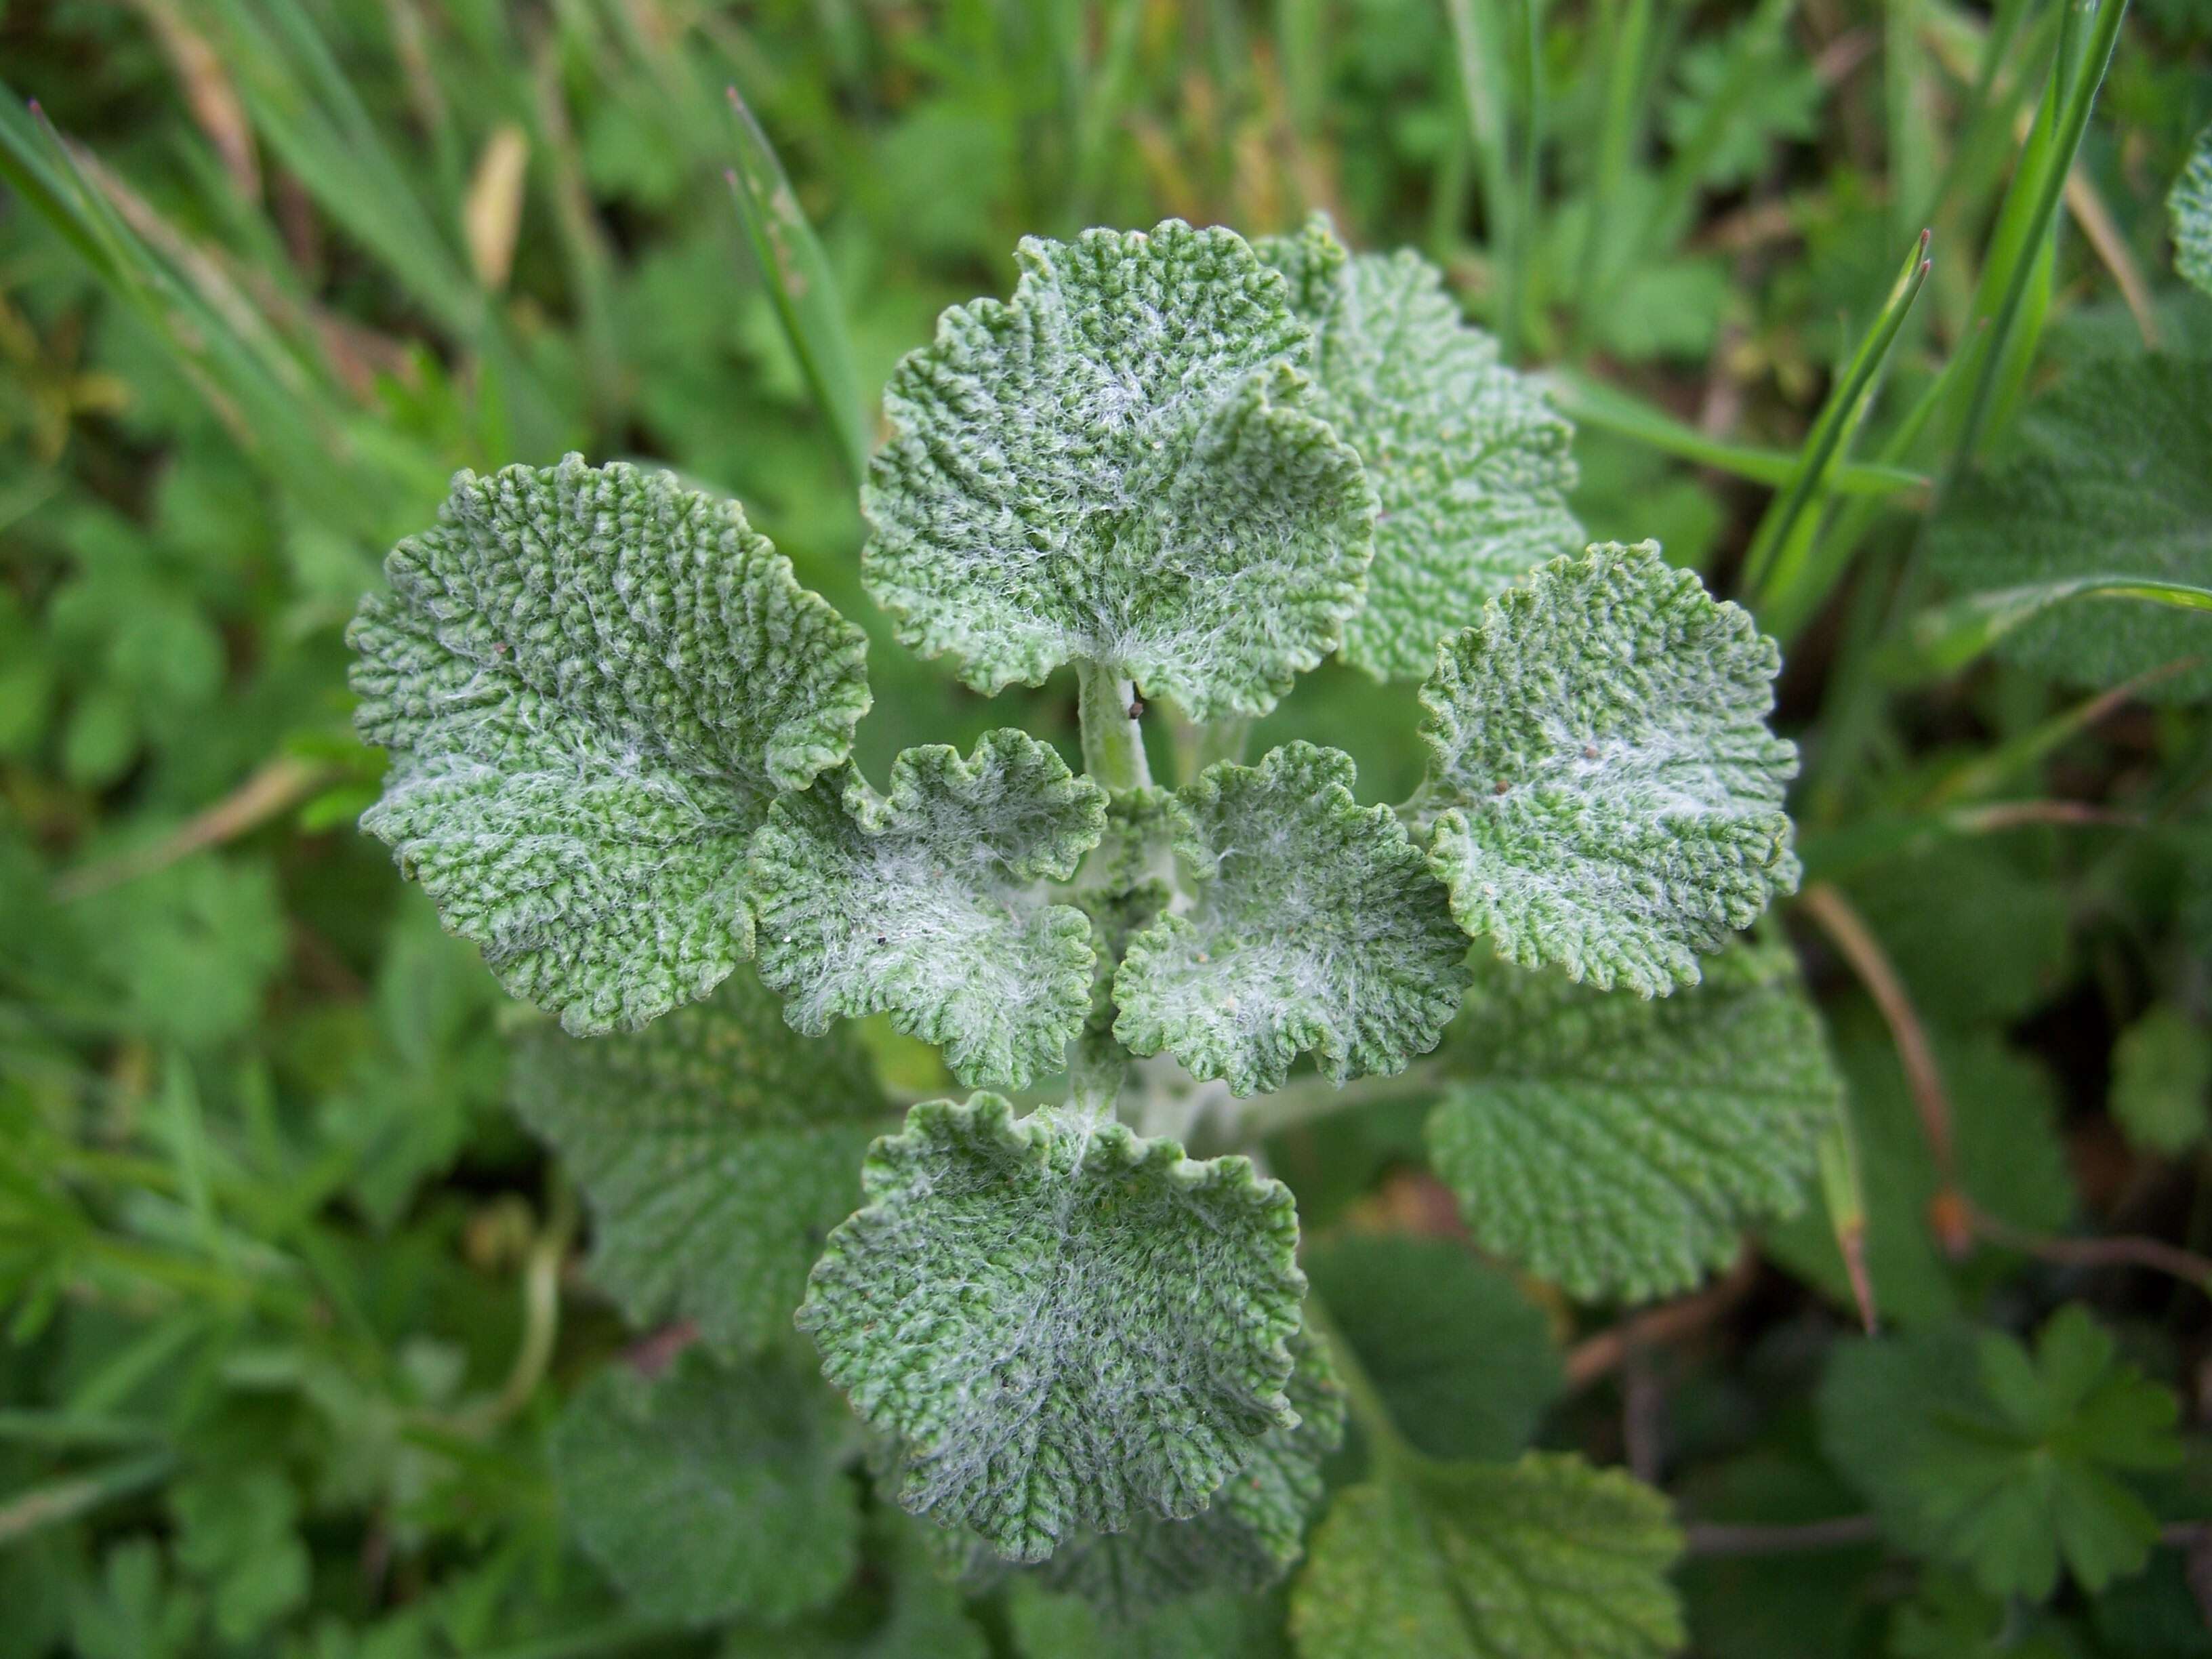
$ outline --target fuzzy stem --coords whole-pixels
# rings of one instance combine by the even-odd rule
[[[1082,749],[1086,772],[1111,794],[1121,794],[1150,787],[1151,780],[1139,720],[1143,707],[1131,682],[1097,663],[1086,660],[1078,665]]]

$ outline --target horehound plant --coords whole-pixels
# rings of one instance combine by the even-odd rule
[[[1578,547],[1567,428],[1413,255],[1347,256],[1325,224],[1261,243],[1174,222],[1022,245],[1013,297],[955,307],[895,373],[866,490],[865,578],[905,641],[986,694],[1074,670],[1084,770],[1020,729],[901,753],[879,793],[850,758],[869,700],[861,634],[798,581],[739,507],[620,464],[460,475],[437,526],[400,544],[353,629],[361,732],[392,756],[383,798],[363,818],[514,994],[560,1018],[527,1044],[518,1102],[593,1204],[597,1279],[636,1321],[690,1320],[702,1341],[664,1379],[611,1372],[580,1396],[562,1433],[562,1469],[586,1542],[645,1605],[684,1619],[783,1618],[837,1593],[864,1529],[840,1467],[862,1457],[896,1504],[943,1528],[946,1565],[975,1587],[1019,1569],[1130,1621],[1194,1590],[1264,1589],[1296,1563],[1350,1404],[1368,1476],[1337,1496],[1293,1601],[1304,1652],[1368,1653],[1378,1607],[1412,1652],[1644,1654],[1680,1640],[1665,1571],[1679,1545],[1656,1492],[1565,1454],[1455,1466],[1413,1452],[1300,1273],[1293,1195],[1257,1161],[1270,1129],[1393,1089],[1432,1094],[1430,1150],[1483,1248],[1590,1300],[1680,1291],[1735,1254],[1741,1229],[1799,1206],[1836,1092],[1786,951],[1730,942],[1796,877],[1783,796],[1796,757],[1767,727],[1777,647],[1651,544]],[[1403,805],[1361,805],[1349,757],[1298,741],[1243,760],[1247,728],[1331,652],[1378,678],[1420,678],[1430,773]],[[915,1104],[898,1129],[848,1021],[872,1014],[934,1045],[971,1097]],[[1205,764],[1170,788],[1150,773],[1146,724],[1176,719]],[[793,1316],[865,1432],[795,1386]]]

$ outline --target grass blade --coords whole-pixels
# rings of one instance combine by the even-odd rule
[[[736,140],[737,164],[726,173],[738,216],[794,355],[843,461],[856,483],[864,478],[873,442],[851,353],[848,328],[828,262],[769,140],[734,85],[727,94]]]
[[[1556,406],[1573,421],[1632,439],[1668,455],[1779,489],[1795,477],[1802,457],[1789,452],[1729,442],[1712,437],[1611,386],[1566,370],[1554,370],[1538,377]],[[1923,474],[1894,465],[1839,461],[1831,471],[1827,487],[1835,493],[1849,496],[1893,497],[1927,489],[1931,481]]]
[[[1983,655],[2008,633],[2053,607],[2079,599],[2147,603],[2212,613],[2212,589],[2185,583],[2111,574],[1980,592],[1936,608],[1917,617],[1890,660],[1895,672],[1911,678],[1933,678],[1954,672]],[[2207,647],[2212,649],[2212,632],[2207,632]]]
[[[1931,233],[1922,230],[1872,325],[1814,422],[1789,483],[1763,518],[1747,557],[1744,586],[1765,625],[1785,641],[1809,617],[1840,574],[1834,559],[1815,563],[1813,556],[1828,477],[1867,416],[1885,363],[1933,265],[1927,255]]]

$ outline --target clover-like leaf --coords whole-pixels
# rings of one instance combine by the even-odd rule
[[[1583,1297],[1649,1297],[1687,1287],[1733,1255],[1744,1226],[1797,1212],[1816,1160],[1817,1139],[1838,1109],[1842,1093],[1814,1012],[1802,994],[1791,954],[1781,946],[1742,946],[1713,958],[1703,985],[1657,1001],[1577,987],[1555,972],[1534,975],[1500,966],[1471,1000],[1468,1017],[1449,1039],[1452,1062],[1471,1078],[1450,1088],[1429,1120],[1434,1166],[1457,1194],[1478,1243]]]
[[[432,896],[447,928],[477,943],[508,990],[552,1011],[577,1035],[632,1028],[709,991],[751,948],[743,894],[745,846],[777,790],[800,787],[848,755],[852,731],[868,704],[862,635],[795,580],[787,562],[749,527],[741,509],[620,464],[593,469],[573,454],[552,469],[511,468],[488,478],[461,472],[434,529],[399,543],[385,563],[392,592],[366,598],[349,631],[360,734],[392,752],[382,798],[362,819]]]
[[[579,1041],[547,1030],[532,1032],[519,1048],[512,1087],[516,1108],[531,1127],[550,1141],[589,1201],[593,1217],[592,1276],[636,1324],[669,1317],[695,1320],[704,1340],[722,1349],[752,1350],[786,1338],[823,1237],[856,1206],[860,1161],[889,1109],[864,1052],[842,1033],[802,1041],[786,1024],[779,1001],[741,968],[707,1001],[675,1011],[641,1032]]]
[[[1604,989],[1622,983],[1649,997],[1698,981],[1698,958],[1756,918],[1775,892],[1793,890],[1798,869],[1782,803],[1796,752],[1766,729],[1779,653],[1738,605],[1712,601],[1693,574],[1672,568],[1650,544],[1601,545],[1550,563],[1486,605],[1482,622],[1446,641],[1422,694],[1431,770],[1415,807],[1431,827],[1431,857],[1462,925],[1524,967],[1554,963]]]
[[[1169,1050],[1199,1078],[1224,1079],[1239,1096],[1279,1090],[1298,1054],[1317,1050],[1322,1072],[1334,1081],[1397,1071],[1436,1044],[1467,986],[1467,940],[1453,920],[1447,894],[1389,806],[1359,807],[1351,792],[1355,766],[1343,753],[1297,741],[1272,751],[1257,768],[1217,764],[1174,802],[1177,847],[1200,885],[1192,909],[1161,915],[1129,941],[1115,980],[1116,1036],[1139,1054]]]
[[[1396,1659],[1657,1659],[1685,1641],[1681,1610],[1665,1575],[1683,1547],[1662,1495],[1620,1470],[1595,1470],[1577,1455],[1531,1452],[1512,1465],[1417,1465],[1340,1493],[1315,1535],[1310,1563],[1292,1591],[1291,1628],[1301,1659],[1364,1659],[1386,1652]]]
[[[1253,1443],[1246,1462],[1223,1483],[1203,1510],[1185,1521],[1141,1515],[1119,1533],[1085,1531],[1064,1542],[1033,1573],[1048,1589],[1080,1594],[1115,1626],[1134,1626],[1164,1602],[1218,1588],[1256,1593],[1279,1580],[1302,1554],[1307,1521],[1322,1491],[1322,1462],[1342,1442],[1346,1414],[1343,1394],[1322,1347],[1301,1332],[1290,1345],[1296,1364],[1285,1391],[1297,1423],[1270,1429]]]
[[[1188,1518],[1253,1456],[1258,1437],[1296,1422],[1286,1386],[1304,1281],[1295,1266],[1296,1222],[1290,1193],[1237,1157],[1193,1163],[1176,1145],[1054,1110],[1018,1121],[1002,1097],[919,1104],[901,1134],[878,1142],[863,1172],[866,1206],[833,1232],[798,1319],[822,1349],[824,1372],[869,1425],[893,1439],[892,1471],[902,1504],[949,1526],[966,1526],[1007,1559],[1035,1562],[1082,1529],[1119,1531],[1144,1516]]]
[[[1503,364],[1493,337],[1468,325],[1437,268],[1412,251],[1348,256],[1319,214],[1299,235],[1261,241],[1259,253],[1290,277],[1296,307],[1316,329],[1316,410],[1359,453],[1380,501],[1365,606],[1346,623],[1342,658],[1382,678],[1420,678],[1433,668],[1438,641],[1478,619],[1482,602],[1542,561],[1580,549],[1585,537],[1565,501],[1577,477],[1569,451],[1573,429],[1530,380]]]
[[[2189,704],[2212,696],[2212,619],[2201,610],[2126,595],[2129,580],[2170,584],[2183,592],[2212,589],[2212,362],[2203,359],[2144,356],[2093,363],[2071,374],[2025,410],[2007,459],[1963,481],[1928,526],[1929,562],[1950,583],[1994,606],[2017,602],[2027,616],[1997,639],[1997,654],[2070,683],[2102,687],[2178,663],[2185,665],[2136,689],[2146,700]],[[2036,604],[2039,589],[2063,594],[2075,582],[2090,590],[2062,603]],[[2120,596],[2095,597],[2106,586]]]
[[[842,1470],[846,1431],[831,1395],[778,1358],[729,1367],[696,1346],[684,1351],[665,1376],[651,1380],[627,1364],[613,1364],[595,1376],[568,1404],[551,1438],[551,1459],[564,1512],[579,1540],[644,1617],[692,1624],[709,1624],[742,1613],[774,1621],[828,1601],[851,1575],[858,1559],[859,1512],[854,1489]]]
[[[1105,795],[1089,779],[1073,776],[1055,751],[1015,729],[987,733],[965,763],[948,744],[908,749],[894,763],[889,794],[879,799],[851,772],[777,801],[751,848],[762,979],[784,997],[790,1024],[808,1036],[826,1031],[832,1018],[889,1011],[897,1029],[944,1047],[949,1066],[963,1082],[1017,1087],[1060,1067],[1066,1042],[1083,1027],[1094,963],[1089,921],[1079,909],[1048,902],[1045,880],[1066,880],[1103,831]]]
[[[2040,1331],[2033,1356],[2009,1335],[1951,1325],[1843,1348],[1832,1362],[1820,1396],[1822,1443],[1837,1470],[1872,1503],[1887,1535],[1907,1550],[1961,1565],[1990,1595],[2046,1598],[2056,1587],[2061,1561],[2090,1592],[2141,1569],[2160,1530],[2153,1513],[2118,1474],[2166,1468],[2181,1460],[2174,1395],[2117,1358],[2116,1343],[2080,1304],[2065,1306]]]
[[[2182,173],[2178,178],[2168,197],[2171,233],[2175,245],[2175,266],[2179,274],[2208,295],[2212,295],[2212,125],[2197,134]]]
[[[925,653],[957,654],[969,684],[991,694],[1016,681],[1041,682],[1055,665],[1084,659],[1179,702],[1197,720],[1261,713],[1340,641],[1343,622],[1358,609],[1371,544],[1374,499],[1357,456],[1307,404],[1310,331],[1291,309],[1287,285],[1233,232],[1167,222],[1148,233],[1091,230],[1070,243],[1024,239],[1015,256],[1022,273],[1010,303],[985,299],[945,313],[933,343],[903,359],[884,393],[892,436],[873,461],[862,503],[875,532],[864,557],[870,591],[899,618],[901,639]]]

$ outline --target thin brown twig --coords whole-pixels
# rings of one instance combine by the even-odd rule
[[[1802,892],[1798,902],[1825,932],[1872,996],[1891,1034],[1907,1078],[1944,1193],[1956,1192],[1955,1158],[1948,1094],[1931,1045],[1899,975],[1880,944],[1856,910],[1834,885],[1820,881]]]
[[[1747,1249],[1741,1254],[1725,1277],[1700,1291],[1632,1316],[1587,1338],[1571,1350],[1565,1363],[1565,1380],[1571,1390],[1585,1387],[1620,1366],[1635,1350],[1677,1340],[1715,1323],[1747,1295],[1757,1276],[1757,1258]]]
[[[55,897],[66,902],[99,892],[167,867],[200,850],[235,838],[287,809],[326,781],[331,770],[325,763],[282,755],[256,772],[226,797],[193,817],[171,835],[147,847],[65,872],[55,882]]]
[[[2102,1237],[2073,1237],[2044,1234],[2023,1229],[1968,1204],[1965,1212],[1974,1232],[1989,1242],[2059,1264],[2087,1267],[2135,1267],[2169,1274],[2212,1297],[2212,1259],[2160,1240],[2140,1236]]]

